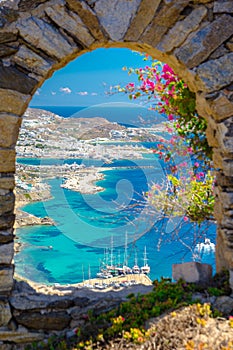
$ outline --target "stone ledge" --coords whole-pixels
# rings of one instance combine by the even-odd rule
[[[44,334],[40,333],[27,332],[24,330],[20,331],[20,329],[17,331],[8,331],[0,328],[0,341],[4,341],[16,343],[30,343],[43,340],[44,338]],[[1,348],[1,344],[0,346]]]

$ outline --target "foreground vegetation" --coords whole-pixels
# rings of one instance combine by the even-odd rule
[[[105,313],[100,314],[96,314],[94,309],[88,314],[82,315],[82,325],[75,329],[72,336],[56,337],[52,337],[47,342],[30,345],[27,349],[69,350],[87,349],[85,350],[98,349],[132,349],[136,348],[147,349],[175,349],[174,344],[179,345],[179,338],[183,343],[182,334],[186,334],[186,328],[189,329],[190,335],[185,342],[185,347],[181,349],[192,350],[210,349],[233,350],[233,317],[230,315],[223,315],[217,310],[213,309],[210,303],[202,303],[201,296],[207,297],[229,295],[231,292],[229,285],[229,276],[227,272],[214,276],[212,283],[208,287],[195,284],[187,283],[181,280],[174,284],[170,279],[163,279],[160,281],[154,281],[154,286],[153,291],[145,295],[139,295],[132,294],[128,295],[128,301],[121,303],[119,307]],[[230,332],[232,336],[227,341],[222,343],[221,347],[209,347],[208,342],[195,343],[191,331],[196,329],[203,330],[208,328],[215,318],[221,316],[221,322],[225,321],[226,324],[224,329]],[[193,296],[198,293],[199,297],[194,299]]]

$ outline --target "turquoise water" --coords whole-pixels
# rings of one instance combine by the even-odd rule
[[[156,214],[147,208],[143,200],[142,193],[147,191],[149,185],[153,182],[162,182],[165,176],[162,162],[153,154],[145,154],[143,159],[129,161],[125,160],[116,161],[112,164],[106,164],[99,160],[87,159],[17,159],[19,163],[37,165],[70,164],[75,163],[102,167],[106,178],[97,184],[105,188],[103,192],[91,195],[85,195],[59,187],[63,179],[54,179],[50,182],[53,199],[42,203],[36,203],[25,205],[24,210],[40,217],[49,216],[56,222],[56,226],[36,226],[17,229],[17,234],[24,246],[21,252],[15,255],[16,272],[34,281],[48,283],[76,283],[88,278],[89,267],[93,278],[99,270],[100,262],[104,255],[104,249],[109,248],[113,239],[115,262],[123,262],[124,246],[127,232],[128,247],[127,252],[130,267],[134,264],[136,254],[139,266],[143,264],[143,252],[146,245],[151,270],[150,279],[158,279],[162,276],[171,278],[172,270],[172,264],[192,260],[192,255],[176,237],[177,232],[185,245],[191,246],[194,232],[194,227],[190,223],[180,224],[184,222],[179,219],[172,222],[160,221]],[[88,117],[101,116],[113,121],[130,124],[135,126],[139,125],[139,115],[148,120],[159,123],[166,118],[148,112],[146,107],[125,108],[113,108],[112,104],[102,104],[90,108],[70,107],[53,107],[43,108],[64,116]],[[205,223],[202,228],[203,235],[195,243],[202,242],[206,236],[215,244],[216,226]],[[202,254],[202,261],[209,263],[214,267],[215,260],[214,254],[207,251]],[[150,143],[139,143],[147,148],[153,148],[154,144]],[[117,169],[105,171],[108,167],[116,167]],[[128,166],[137,166],[137,169],[129,169]],[[153,166],[153,168],[144,168],[144,166]]]
[[[112,238],[114,249],[115,263],[123,262],[125,238],[127,231],[129,265],[133,266],[136,251],[139,265],[143,265],[143,252],[146,245],[151,272],[150,278],[171,277],[172,269],[172,264],[191,260],[191,255],[180,242],[170,240],[176,231],[165,233],[167,229],[166,222],[158,221],[158,217],[153,213],[149,212],[143,201],[142,193],[148,190],[148,185],[157,179],[163,180],[163,170],[155,156],[139,161],[118,161],[112,166],[121,166],[138,165],[138,169],[129,169],[125,168],[105,171],[105,179],[97,183],[106,189],[102,192],[91,195],[85,195],[59,187],[63,179],[54,179],[50,181],[53,199],[43,203],[39,202],[25,206],[24,210],[38,216],[49,216],[56,222],[56,226],[36,226],[17,229],[17,234],[24,245],[24,249],[15,256],[16,272],[34,281],[49,283],[76,283],[88,278],[88,270],[90,265],[91,277],[94,277],[99,270],[100,262],[103,257],[104,248],[110,248]],[[178,230],[185,244],[191,244],[192,226],[188,223]],[[216,228],[214,224],[202,228],[206,235],[215,243]],[[203,256],[203,262],[208,262],[214,266],[214,254],[206,252]],[[142,165],[147,164],[149,159],[154,168],[143,169]],[[180,222],[173,222],[172,229],[176,228]]]

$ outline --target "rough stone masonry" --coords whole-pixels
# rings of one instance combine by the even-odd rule
[[[197,109],[200,115],[206,118],[208,125],[207,135],[209,144],[214,148],[214,164],[217,176],[215,215],[218,225],[216,255],[217,270],[224,268],[230,269],[231,283],[233,289],[233,1],[228,0],[112,0],[2,0],[0,4],[0,301],[0,341],[15,343],[29,341],[30,337],[40,326],[41,307],[34,303],[29,302],[33,310],[33,321],[27,322],[26,310],[18,310],[20,303],[16,302],[14,296],[16,292],[17,284],[14,280],[13,248],[14,198],[15,148],[21,122],[21,117],[35,92],[52,73],[83,53],[101,47],[125,47],[147,53],[153,57],[169,64],[196,94]],[[51,330],[59,318],[67,328],[69,315],[64,315],[62,299],[53,301],[59,304],[60,311],[53,311],[54,304],[46,304],[51,318]]]

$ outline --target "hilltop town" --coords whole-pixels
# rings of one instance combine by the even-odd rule
[[[145,128],[141,128],[125,127],[114,122],[110,122],[106,119],[98,116],[91,118],[64,118],[53,113],[44,110],[28,108],[24,116],[17,146],[17,157],[31,158],[35,157],[42,158],[92,158],[110,161],[113,159],[135,159],[142,158],[141,153],[149,151],[140,145],[140,142],[147,141],[154,141],[158,138]],[[108,144],[115,141],[122,142],[122,145]],[[127,145],[126,142],[135,142],[135,144]]]

